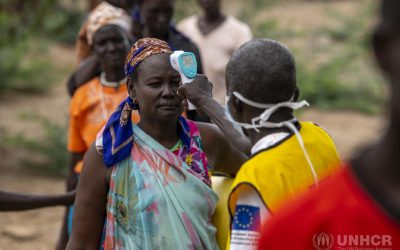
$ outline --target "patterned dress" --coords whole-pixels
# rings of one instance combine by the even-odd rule
[[[179,141],[173,148],[168,150],[148,135],[137,126],[133,125],[133,135],[134,145],[131,152],[131,156],[112,167],[110,186],[107,203],[107,211],[103,245],[104,249],[218,249],[215,236],[216,230],[211,221],[217,202],[217,196],[211,188],[211,183],[208,171],[208,162],[202,146],[199,131],[195,123],[179,117]],[[97,141],[97,145],[101,144],[101,135]]]

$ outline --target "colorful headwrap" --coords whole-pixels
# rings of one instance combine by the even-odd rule
[[[152,55],[159,54],[172,54],[173,50],[169,44],[165,41],[154,38],[144,38],[137,41],[131,48],[126,58],[125,64],[126,66],[125,70],[127,76],[132,75],[132,74],[136,68],[143,60]]]
[[[107,167],[111,167],[129,156],[133,145],[133,133],[131,115],[132,110],[138,108],[129,96],[117,107],[116,111],[112,114],[103,130],[99,133],[102,133],[102,144],[103,146],[102,151],[105,164]],[[170,54],[174,52],[169,45],[164,41],[152,38],[146,38],[138,41],[133,45],[126,59],[126,74],[130,76],[138,65],[149,56],[157,54]]]
[[[110,25],[111,24],[116,25],[121,28],[128,33],[130,32],[132,19],[126,12],[126,11],[120,8],[114,6],[104,1],[100,4],[92,11],[87,20],[87,40],[89,45],[93,45],[93,37],[96,31],[102,27],[106,25]]]

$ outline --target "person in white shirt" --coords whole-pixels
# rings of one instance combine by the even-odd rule
[[[213,96],[221,105],[225,105],[225,96],[226,92],[225,81],[225,68],[233,52],[244,43],[252,39],[252,33],[248,25],[238,20],[232,16],[227,16],[222,13],[221,4],[221,0],[197,0],[204,13],[201,16],[195,15],[182,20],[177,24],[177,28],[194,42],[199,48],[203,64],[204,73],[213,84]]]

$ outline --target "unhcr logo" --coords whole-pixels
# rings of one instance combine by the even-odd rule
[[[318,234],[314,234],[313,239],[313,245],[316,250],[331,250],[335,243],[335,249],[340,250],[368,250],[372,249],[387,250],[392,250],[392,236],[390,235],[336,235],[336,239],[332,234],[328,234],[323,232]]]
[[[321,233],[319,234],[315,234],[313,237],[313,244],[316,250],[331,250],[333,246],[334,242],[334,238],[332,234]]]

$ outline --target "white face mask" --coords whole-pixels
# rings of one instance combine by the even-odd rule
[[[244,103],[248,105],[256,108],[265,109],[265,111],[258,116],[251,119],[251,124],[247,123],[240,123],[234,120],[230,112],[228,103],[230,98],[228,95],[226,98],[225,107],[225,113],[228,119],[233,123],[238,125],[245,129],[253,129],[260,133],[259,128],[277,128],[286,127],[290,129],[295,134],[301,148],[305,156],[308,163],[314,179],[314,183],[318,186],[318,178],[313,165],[310,159],[306,149],[304,145],[304,142],[299,132],[296,127],[293,123],[298,120],[295,118],[277,123],[268,121],[272,114],[281,108],[286,107],[295,110],[299,109],[305,106],[309,106],[308,102],[304,100],[300,102],[293,102],[294,96],[289,101],[273,104],[264,104],[255,102],[246,98],[239,93],[235,91],[232,94],[237,98]]]

